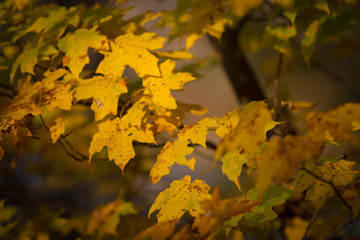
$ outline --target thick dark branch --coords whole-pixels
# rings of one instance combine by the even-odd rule
[[[221,54],[223,67],[232,85],[238,99],[240,103],[247,101],[252,101],[261,100],[265,99],[265,95],[259,84],[256,76],[246,57],[244,52],[241,47],[238,39],[242,29],[246,20],[242,19],[238,24],[237,28],[226,27],[225,31],[224,31],[220,42],[217,41],[217,39],[210,37],[211,42],[217,51]]]

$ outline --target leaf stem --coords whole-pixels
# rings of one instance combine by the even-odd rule
[[[216,169],[220,167],[222,165],[218,165],[213,167],[209,169],[208,169],[204,172],[198,176],[198,177],[193,180],[194,181],[198,179],[209,172]]]

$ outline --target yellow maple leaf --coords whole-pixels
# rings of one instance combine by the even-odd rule
[[[158,59],[147,50],[158,49],[162,47],[163,43],[166,39],[161,37],[157,37],[155,33],[146,32],[140,35],[136,35],[129,33],[119,36],[113,41],[109,41],[111,52],[105,51],[99,51],[105,56],[97,68],[97,73],[101,73],[105,75],[112,74],[118,77],[122,76],[126,65],[128,65],[135,70],[139,77],[144,77],[145,75],[160,76],[158,65],[157,66]]]
[[[94,209],[92,212],[86,231],[87,234],[92,234],[96,232],[100,233],[101,236],[105,234],[110,234],[115,235],[117,232],[117,226],[120,222],[120,216],[123,216],[133,214],[137,214],[136,210],[133,206],[131,202],[126,202],[122,200],[116,200],[104,206],[100,206]]]
[[[235,183],[239,190],[241,190],[239,179],[239,178],[241,174],[242,168],[245,163],[247,163],[248,159],[247,159],[246,155],[242,154],[239,149],[231,151],[225,153],[224,156],[222,156],[221,160],[223,164],[222,167],[222,171],[229,179]]]
[[[124,80],[120,78],[111,75],[109,76],[95,76],[89,79],[82,80],[76,88],[76,91],[74,97],[78,100],[93,98],[93,102],[91,108],[95,113],[95,121],[103,119],[106,115],[111,114],[116,115],[118,106],[118,100],[120,95],[127,92]]]
[[[177,107],[175,99],[171,95],[170,90],[178,90],[182,89],[184,84],[195,79],[190,73],[173,73],[176,63],[171,60],[167,60],[160,65],[161,77],[157,77],[149,76],[143,78],[143,85],[146,89],[145,88],[144,94],[150,94],[152,100],[155,105],[171,109],[176,109]]]
[[[250,0],[246,1],[238,0],[232,0],[231,3],[231,8],[235,16],[239,17],[240,18],[244,17],[249,11],[261,5],[263,1],[261,0]]]
[[[224,11],[225,5],[222,1],[214,0],[202,1],[204,0],[198,0],[186,1],[182,0],[177,2],[177,6],[176,10],[164,12],[158,24],[161,27],[171,26],[169,37],[172,40],[177,37],[182,38],[187,35],[186,44],[186,51],[195,43],[195,41],[207,33],[216,38],[220,39],[226,25],[232,25],[232,21],[230,18],[226,17]]]
[[[65,125],[62,121],[61,118],[57,118],[54,125],[50,126],[49,131],[50,129],[51,138],[54,144],[57,140],[58,140],[62,133],[63,134],[65,131]]]
[[[89,63],[88,50],[90,47],[96,50],[102,49],[107,41],[106,36],[100,35],[96,32],[95,28],[90,29],[78,29],[73,33],[69,33],[58,41],[58,46],[60,50],[66,54],[63,62],[64,67],[67,66],[75,77],[78,78],[84,66]]]
[[[189,141],[175,141],[173,142],[167,142],[163,148],[162,147],[161,153],[157,156],[157,160],[150,172],[150,176],[154,184],[158,182],[161,178],[161,177],[169,174],[172,166],[176,163],[182,165],[189,167],[192,171],[194,169],[195,161],[194,157],[188,160],[184,157],[193,152],[194,148],[188,147]]]
[[[291,220],[286,226],[284,230],[284,232],[288,240],[301,240],[309,224],[309,220],[305,220],[299,217],[296,217],[292,219]]]
[[[204,211],[204,213],[197,215],[192,226],[193,228],[197,228],[201,236],[206,236],[210,235],[208,239],[212,239],[215,235],[220,229],[224,222],[230,219],[234,216],[241,217],[241,215],[248,212],[252,212],[255,206],[257,206],[260,202],[255,201],[251,201],[242,196],[243,197],[229,198],[224,200],[220,199],[220,192],[218,188],[215,188],[212,194],[212,198],[204,200],[200,203],[201,207]]]
[[[359,171],[355,170],[354,169],[355,162],[350,162],[342,159],[342,160],[335,162],[336,163],[327,162],[323,165],[317,167],[317,175],[323,179],[327,181],[333,182],[334,186],[338,188],[347,184],[351,182],[355,177],[359,175]],[[315,208],[319,209],[326,199],[328,197],[332,195],[336,194],[330,184],[314,178],[315,177],[311,177],[313,182],[313,183],[306,193],[305,199],[310,200],[313,202]]]
[[[193,144],[199,144],[206,148],[206,136],[208,133],[208,128],[214,127],[218,126],[216,120],[209,118],[205,118],[195,124],[189,125],[185,125],[183,129],[177,134],[178,139],[172,142],[167,142],[161,151],[161,153],[157,156],[157,160],[151,170],[150,175],[154,184],[159,181],[161,177],[169,174],[172,166],[176,163],[182,165],[188,166],[192,170],[194,169],[195,161],[194,157],[188,160],[185,157],[189,154],[194,150],[192,147],[188,147],[190,139]]]
[[[240,116],[239,122],[235,128],[228,134],[226,136],[218,145],[215,154],[215,160],[219,159],[222,154],[227,151],[231,151],[239,148],[244,150],[244,152],[248,157],[250,161],[254,161],[255,156],[258,151],[260,146],[265,142],[266,138],[266,132],[272,128],[278,123],[272,120],[272,114],[264,101],[258,101],[256,102],[251,102],[247,105],[239,112]],[[234,115],[234,121],[236,118]]]
[[[213,128],[218,126],[216,119],[206,118],[201,120],[197,123],[190,125],[185,125],[182,130],[178,133],[178,137],[179,141],[186,140],[190,139],[193,144],[199,144],[206,148],[206,135],[208,134],[208,130],[209,128]]]
[[[154,203],[151,207],[149,211],[148,218],[155,210],[159,209],[160,210],[157,216],[158,222],[165,222],[181,218],[183,214],[187,211],[193,216],[197,216],[197,215],[205,212],[200,206],[200,202],[207,199],[211,199],[211,195],[207,192],[211,189],[204,181],[197,179],[191,182],[191,178],[188,174],[182,179],[173,181],[170,185],[170,187],[161,192],[157,197]]]
[[[116,165],[118,165],[123,172],[125,167],[129,160],[135,156],[135,154],[132,143],[135,140],[139,142],[152,143],[156,143],[154,139],[152,131],[149,130],[150,126],[146,125],[141,129],[129,126],[129,123],[119,118],[115,118],[114,120],[108,120],[99,124],[98,123],[99,132],[94,135],[92,140],[90,144],[89,153],[89,162],[95,152],[100,152],[106,145],[108,149],[109,160],[114,160]]]
[[[41,100],[42,100],[42,104],[46,106],[49,110],[51,110],[57,107],[64,110],[70,110],[72,105],[73,94],[70,91],[71,86],[72,88],[72,84],[68,83],[69,84],[60,84],[56,85],[53,89],[44,91]]]
[[[258,191],[259,197],[263,195],[272,182],[279,183],[287,182],[293,179],[300,165],[304,162],[311,159],[315,155],[322,151],[325,144],[325,141],[319,141],[309,136],[296,136],[288,135],[283,138],[272,138],[260,153],[260,161],[261,165],[256,175],[256,181],[255,186]]]
[[[240,115],[238,110],[236,109],[235,109],[232,111],[227,113],[221,118],[214,118],[218,120],[218,125],[219,125],[215,132],[217,135],[223,138],[232,130],[236,127],[240,120]]]
[[[306,121],[308,132],[317,138],[332,139],[336,142],[340,143],[343,142],[349,142],[355,144],[359,141],[354,137],[352,132],[356,129],[356,125],[360,120],[360,103],[347,103],[343,105],[331,110],[325,112],[315,113],[309,113],[306,117]]]
[[[146,229],[140,232],[135,236],[135,240],[149,239],[150,237],[153,239],[160,240],[164,240],[171,236],[175,229],[175,225],[180,221],[177,219],[171,221],[158,223],[154,225],[153,225]]]

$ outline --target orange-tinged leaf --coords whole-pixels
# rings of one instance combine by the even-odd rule
[[[184,84],[195,79],[190,73],[173,73],[175,66],[176,62],[171,60],[167,60],[160,65],[161,77],[157,77],[149,76],[143,78],[143,85],[146,89],[145,88],[144,94],[151,94],[151,98],[154,104],[158,106],[167,108],[172,109],[176,109],[177,107],[175,99],[171,95],[170,90],[181,90]]]
[[[54,144],[57,140],[58,140],[62,133],[63,134],[65,131],[65,125],[62,121],[61,118],[57,118],[54,125],[50,126],[49,131],[50,129],[51,138]]]
[[[120,95],[127,92],[127,87],[123,84],[124,80],[120,78],[111,75],[109,76],[95,76],[90,79],[86,79],[81,81],[77,87],[74,96],[78,100],[93,98],[93,102],[91,108],[95,113],[95,122],[102,119],[109,114],[117,115],[118,101]]]
[[[116,230],[117,226],[120,222],[120,217],[123,216],[133,214],[137,214],[136,210],[133,206],[131,202],[127,202],[120,200],[116,200],[106,205],[98,207],[93,210],[86,230],[87,234],[91,234],[97,231],[101,235],[105,234],[109,234],[116,235]]]
[[[135,70],[139,77],[144,77],[145,75],[160,76],[159,68],[157,63],[158,59],[148,51],[161,48],[165,39],[161,37],[157,37],[155,33],[146,32],[141,35],[134,35],[131,33],[119,36],[113,42],[109,40],[111,52],[105,51],[100,51],[105,56],[97,68],[97,72],[105,75],[114,74],[114,76],[121,77],[126,65],[128,65]]]
[[[139,129],[129,126],[128,122],[123,121],[119,118],[115,118],[114,120],[108,120],[99,124],[98,126],[99,132],[94,135],[92,140],[90,144],[89,153],[89,162],[95,152],[100,152],[106,145],[108,149],[109,160],[114,160],[116,165],[118,165],[124,172],[124,169],[129,160],[135,156],[135,153],[133,148],[132,143],[135,140],[139,142],[156,143],[153,137],[153,133],[149,129],[149,127],[145,125],[143,129]]]
[[[162,147],[161,153],[157,156],[157,160],[150,172],[150,176],[154,184],[158,182],[162,177],[169,174],[172,166],[176,163],[182,165],[189,167],[192,171],[194,169],[195,161],[194,157],[188,160],[184,157],[193,152],[194,148],[188,147],[189,141],[175,141],[173,142],[167,142],[163,148]]]
[[[181,218],[183,214],[187,211],[193,216],[197,216],[199,214],[204,213],[200,206],[200,202],[207,199],[211,199],[211,195],[207,192],[211,189],[204,181],[197,179],[191,182],[191,177],[187,174],[182,180],[176,180],[171,183],[170,187],[161,192],[157,197],[154,203],[151,207],[149,212],[148,217],[155,211],[158,209],[160,210],[157,216],[158,222],[165,222]]]
[[[171,236],[175,229],[175,225],[180,221],[177,219],[171,221],[158,223],[154,225],[153,225],[146,229],[140,232],[136,235],[135,240],[149,239],[150,237],[155,240],[164,240]]]
[[[272,128],[278,123],[272,120],[272,113],[267,107],[266,103],[262,101],[258,101],[256,102],[251,102],[243,108],[240,112],[240,118],[239,122],[235,128],[218,144],[215,154],[215,160],[219,159],[223,153],[227,151],[231,151],[239,148],[243,149],[245,154],[249,157],[249,161],[253,162],[256,154],[259,150],[259,147],[265,142],[266,138],[266,132]]]
[[[75,77],[78,78],[85,65],[89,63],[88,50],[91,47],[97,50],[103,47],[107,41],[106,36],[99,35],[94,28],[92,29],[78,29],[73,33],[69,33],[58,41],[58,46],[61,51],[65,53],[68,60],[65,66],[67,66]]]
[[[239,179],[242,169],[243,165],[247,163],[248,160],[245,154],[240,153],[240,150],[234,150],[225,153],[221,160],[223,164],[222,167],[222,171],[229,179],[235,183],[239,190],[241,190]]]

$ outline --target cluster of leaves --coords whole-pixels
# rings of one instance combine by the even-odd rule
[[[141,144],[150,147],[160,147],[161,151],[148,171],[153,185],[169,174],[175,163],[194,170],[197,160],[188,156],[197,146],[212,147],[206,140],[209,131],[214,131],[221,141],[215,148],[214,163],[239,189],[239,197],[221,199],[217,187],[209,194],[211,187],[199,177],[193,180],[188,175],[171,183],[169,187],[160,193],[148,212],[148,216],[157,211],[158,223],[137,234],[136,238],[173,239],[215,238],[224,231],[227,235],[240,229],[267,225],[278,216],[272,208],[282,204],[289,198],[303,195],[312,202],[316,212],[312,220],[294,218],[292,223],[285,226],[285,232],[290,238],[295,231],[291,229],[291,225],[304,220],[303,236],[311,234],[321,212],[336,198],[339,202],[339,211],[349,211],[349,217],[334,235],[359,217],[359,190],[360,176],[357,165],[346,157],[331,161],[323,160],[324,152],[328,145],[357,145],[358,139],[354,134],[360,127],[360,104],[348,103],[329,111],[317,113],[310,110],[312,103],[287,101],[278,106],[269,107],[266,101],[254,101],[221,117],[205,118],[193,124],[182,125],[186,113],[202,116],[208,111],[203,107],[179,102],[171,94],[171,90],[182,90],[185,84],[196,79],[189,73],[175,71],[176,59],[187,59],[193,56],[186,51],[205,33],[219,39],[226,27],[236,24],[235,20],[270,6],[268,23],[264,31],[264,39],[284,55],[288,49],[291,40],[299,36],[297,26],[302,24],[308,10],[316,12],[305,28],[300,48],[305,60],[309,61],[317,42],[335,39],[345,28],[359,20],[358,13],[350,10],[353,2],[331,1],[257,1],[227,0],[221,1],[179,0],[176,10],[159,13],[148,12],[128,19],[123,17],[131,8],[108,8],[95,5],[90,8],[80,5],[68,8],[53,4],[36,6],[32,1],[7,1],[0,5],[2,32],[0,67],[2,92],[1,97],[0,131],[1,135],[0,157],[14,155],[12,166],[14,172],[20,153],[25,151],[32,141],[51,142],[61,147],[68,157],[78,161],[113,160],[124,174],[135,155],[134,145]],[[83,236],[98,238],[108,235],[116,235],[120,219],[125,215],[138,214],[131,202],[119,199],[94,210],[82,224],[70,222],[58,213],[49,217],[56,227],[51,229],[68,236],[74,228]],[[160,51],[166,39],[146,30],[144,24],[159,17],[158,27],[171,26],[169,39],[186,37],[185,50],[170,52]],[[305,127],[296,134],[285,133],[282,137],[270,133],[286,123],[275,118],[282,109],[289,109]],[[22,224],[12,206],[5,206],[3,200],[0,207],[1,237],[11,237],[14,230]],[[244,194],[239,180],[243,167],[254,180],[254,188]],[[25,237],[48,238],[50,233],[29,231],[34,223],[28,222],[21,235]],[[187,211],[193,218],[193,223],[179,227],[179,221]],[[139,79],[127,79],[124,74],[126,66],[134,70]],[[15,146],[15,153],[10,149]]]

